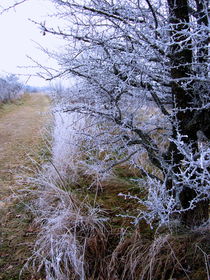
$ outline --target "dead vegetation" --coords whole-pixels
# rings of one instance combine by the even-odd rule
[[[36,277],[46,277],[46,279],[73,280],[134,280],[138,279],[145,280],[167,280],[171,279],[184,280],[207,280],[209,275],[209,266],[207,261],[209,254],[209,235],[207,227],[190,232],[185,229],[178,228],[172,232],[166,228],[158,229],[158,231],[152,230],[146,223],[142,222],[136,226],[131,224],[132,220],[116,215],[120,213],[135,212],[138,205],[118,196],[119,191],[129,191],[135,193],[138,187],[130,179],[135,177],[137,171],[122,166],[117,168],[115,176],[100,183],[100,187],[93,184],[89,190],[87,186],[91,184],[92,177],[79,178],[78,184],[70,184],[66,181],[50,180],[42,172],[34,182],[37,188],[37,199],[33,209],[37,217],[36,221],[40,231],[34,249],[33,255],[29,260],[27,264],[29,271],[33,270]]]
[[[117,195],[121,192],[127,194],[145,196],[145,189],[140,189],[138,179],[145,180],[144,174],[134,165],[124,163],[114,167],[113,171],[101,178],[98,173],[90,169],[90,157],[80,159],[85,149],[83,145],[80,154],[80,140],[77,133],[71,135],[71,141],[61,141],[61,148],[57,139],[57,148],[51,151],[52,155],[50,161],[40,167],[38,173],[31,181],[29,191],[37,198],[29,205],[36,218],[35,223],[39,231],[32,255],[22,271],[33,271],[34,277],[50,280],[134,280],[138,279],[145,280],[169,280],[173,279],[180,280],[206,280],[209,273],[209,268],[206,261],[209,253],[208,248],[208,229],[201,229],[196,232],[190,232],[178,227],[171,230],[167,228],[151,228],[143,221],[135,225],[131,216],[136,216],[142,206],[136,201]],[[58,152],[62,147],[65,157],[64,164],[69,163],[66,173],[61,173],[62,167],[62,155]],[[68,140],[68,132],[65,127],[65,139]],[[54,160],[59,158],[58,168]],[[147,162],[142,154],[141,160]],[[57,137],[63,133],[56,132]],[[151,168],[148,164],[145,168]],[[85,159],[87,164],[83,163]]]
[[[39,171],[32,180],[25,180],[26,193],[20,192],[24,200],[12,199],[12,203],[5,210],[1,209],[2,214],[1,253],[1,270],[0,279],[11,280],[18,279],[21,270],[20,278],[25,280],[29,279],[58,280],[134,280],[138,279],[145,280],[167,280],[171,279],[182,280],[206,280],[209,276],[208,258],[209,254],[209,236],[208,229],[200,229],[196,231],[188,232],[180,228],[171,232],[166,228],[152,230],[144,221],[137,225],[131,224],[132,220],[121,216],[127,213],[135,215],[139,205],[134,201],[118,196],[119,192],[135,194],[139,193],[139,187],[136,182],[136,178],[144,177],[138,169],[124,164],[116,167],[110,176],[101,181],[93,174],[84,173],[82,168],[72,182],[69,177],[62,177],[58,170],[52,172],[53,165],[49,173],[49,163],[46,163],[51,156],[49,149],[43,146],[37,150],[38,154],[42,159],[38,159],[41,164],[45,162],[44,166],[38,167]],[[25,210],[26,205],[30,207],[30,212]],[[12,249],[14,254],[10,255]]]

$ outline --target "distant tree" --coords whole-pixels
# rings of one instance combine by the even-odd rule
[[[0,78],[0,102],[6,101],[4,100],[7,99],[7,85],[6,81],[2,78]]]
[[[0,78],[0,102],[6,102],[11,101],[19,97],[22,92],[23,87],[21,83],[19,81],[18,77],[13,74],[11,74],[4,78]]]

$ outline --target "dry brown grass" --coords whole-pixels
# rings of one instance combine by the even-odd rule
[[[208,231],[203,232],[201,231],[182,234],[176,236],[171,234],[161,235],[152,240],[147,239],[142,237],[139,231],[135,231],[131,237],[124,238],[120,239],[117,245],[113,248],[109,256],[106,255],[101,261],[103,268],[100,272],[98,278],[94,277],[89,279],[118,280],[170,280],[174,279],[179,280],[208,280],[209,272],[209,264],[207,264],[207,259],[209,255],[209,235]]]
[[[130,224],[131,220],[117,215],[129,213],[135,216],[139,206],[137,202],[118,196],[119,192],[139,195],[139,186],[135,179],[144,178],[140,171],[134,166],[127,164],[122,164],[114,168],[111,175],[102,180],[94,174],[86,172],[81,168],[78,174],[78,180],[71,182],[71,175],[68,179],[58,176],[54,179],[47,173],[41,173],[36,182],[38,202],[36,209],[37,213],[37,223],[39,227],[39,234],[34,249],[34,253],[28,263],[28,268],[34,270],[34,275],[52,280],[171,280],[206,280],[208,272],[206,262],[208,251],[208,231],[170,233],[167,229],[162,229],[162,233],[151,230],[145,222],[141,222],[136,226]],[[156,175],[161,176],[149,164],[143,153],[137,160],[141,160],[146,170]],[[162,137],[156,141],[162,141]]]

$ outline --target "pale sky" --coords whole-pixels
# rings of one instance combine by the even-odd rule
[[[0,15],[0,76],[5,75],[8,73],[20,74],[36,74],[40,70],[31,68],[21,68],[24,66],[29,67],[34,65],[27,56],[31,57],[35,60],[44,65],[54,68],[56,67],[56,62],[49,58],[40,50],[35,42],[50,50],[54,49],[58,49],[61,44],[60,40],[50,35],[43,36],[39,26],[32,23],[29,19],[39,22],[43,22],[46,18],[46,22],[53,20],[46,16],[56,11],[50,0],[29,0],[10,11]],[[27,83],[34,86],[38,86],[49,85],[45,81],[37,77],[31,77]],[[23,82],[27,81],[28,77],[26,76],[20,76]]]

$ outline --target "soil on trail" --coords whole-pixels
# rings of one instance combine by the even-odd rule
[[[20,100],[15,103],[7,105],[3,105],[0,109],[0,279],[8,279],[13,280],[17,279],[21,268],[26,259],[29,249],[26,244],[31,237],[29,233],[33,231],[30,224],[30,218],[24,209],[24,204],[15,198],[14,192],[24,187],[20,183],[20,178],[25,178],[30,174],[31,160],[39,151],[42,140],[42,135],[43,129],[49,118],[47,113],[49,106],[49,98],[42,94],[26,95]]]
[[[25,97],[20,104],[11,104],[11,108],[0,116],[0,187],[1,185],[0,194],[1,202],[0,206],[4,204],[4,195],[7,198],[11,188],[16,185],[16,181],[20,170],[30,162],[30,155],[33,155],[34,151],[39,143],[41,136],[41,128],[42,128],[46,118],[46,114],[43,114],[47,109],[49,105],[49,101],[47,97],[43,95],[39,94]]]

